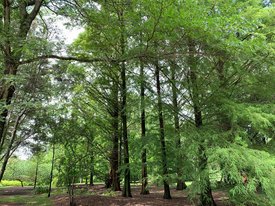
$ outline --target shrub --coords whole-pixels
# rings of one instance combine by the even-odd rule
[[[38,186],[40,187],[36,187],[34,191],[35,194],[39,194],[48,193],[49,192],[49,188],[45,186]]]
[[[20,187],[21,186],[21,182],[17,180],[2,180],[1,182],[2,186],[16,186]],[[25,186],[25,183],[24,184]]]

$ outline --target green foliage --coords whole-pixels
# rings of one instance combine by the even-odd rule
[[[261,205],[270,205],[274,204],[275,180],[273,177],[274,173],[275,160],[273,156],[266,152],[253,149],[246,148],[245,146],[233,145],[228,148],[217,148],[210,157],[210,162],[212,162],[219,165],[222,174],[222,178],[225,178],[228,183],[232,185],[232,186],[229,192],[230,196],[235,203],[245,197],[250,197],[243,199],[242,204],[247,205],[252,204]],[[247,180],[247,182],[244,182],[244,176]]]
[[[6,172],[4,176],[4,179],[9,180],[18,180],[24,182],[32,182],[33,180],[33,175],[32,177],[33,170],[33,166],[32,162],[25,160],[21,160],[16,158],[9,160],[9,164]]]
[[[39,194],[48,193],[49,189],[49,187],[45,186],[39,186],[35,188],[34,192],[35,194]]]
[[[0,185],[5,187],[6,186],[10,186],[21,187],[21,182],[17,180],[2,180],[0,184]]]
[[[39,152],[33,147],[33,158],[26,161],[11,158],[4,179],[11,180],[19,179],[33,183],[36,163],[39,162],[38,185],[42,186],[48,184],[51,156],[49,145],[56,145],[56,153],[54,176],[54,185],[67,186],[88,178],[94,171],[94,180],[103,182],[110,172],[114,133],[119,136],[119,171],[121,177],[128,165],[123,164],[123,148],[121,125],[122,86],[121,69],[125,62],[127,85],[127,109],[131,178],[133,182],[141,182],[141,152],[145,147],[147,151],[147,165],[150,184],[162,185],[164,179],[173,186],[179,178],[193,182],[188,189],[191,198],[205,192],[210,180],[212,187],[224,186],[228,191],[229,200],[237,205],[274,205],[275,131],[274,82],[274,5],[264,6],[259,0],[239,1],[199,1],[191,0],[179,1],[167,0],[151,1],[147,0],[135,1],[99,1],[95,4],[84,0],[78,2],[78,8],[71,7],[65,3],[61,3],[59,12],[66,15],[73,20],[84,24],[85,29],[68,49],[67,54],[86,61],[79,63],[50,62],[49,66],[32,64],[20,67],[19,75],[5,75],[5,80],[16,84],[17,93],[12,105],[7,106],[1,101],[1,109],[18,110],[25,107],[32,112],[28,113],[25,124],[19,128],[18,137],[33,127],[32,135],[35,143],[44,145],[45,150]],[[164,131],[166,142],[168,175],[162,175],[158,114],[154,71],[156,63],[160,66],[161,92],[164,121]],[[30,35],[20,50],[24,59],[30,58],[43,49],[46,54],[52,51],[51,45],[43,37],[44,31],[40,24]],[[142,108],[140,94],[141,83],[145,84],[146,137],[141,140],[140,127],[140,115]],[[176,110],[180,123],[180,131],[175,131],[172,89],[173,84],[177,87],[178,103]],[[182,174],[178,176],[178,156],[183,159]],[[175,80],[171,80],[171,67],[174,63],[176,74]],[[201,165],[201,156],[206,156],[205,167]],[[89,64],[86,60],[95,58],[102,59]],[[144,77],[139,76],[139,70],[142,65],[144,70]],[[19,41],[8,36],[12,40],[12,45],[17,45]],[[181,142],[180,150],[176,142],[179,135]],[[105,196],[112,196],[116,194],[109,190]],[[199,126],[197,118],[200,113],[202,119]],[[114,130],[114,120],[119,125]],[[9,123],[13,123],[14,113]],[[43,191],[44,186],[36,188]],[[11,129],[7,128],[8,136]],[[49,70],[44,73],[39,70]]]

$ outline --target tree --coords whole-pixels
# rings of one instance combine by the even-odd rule
[[[144,65],[141,61],[140,70],[140,94],[141,98],[140,102],[141,114],[140,118],[141,130],[142,148],[142,152],[141,156],[142,162],[142,181],[141,194],[149,194],[148,186],[147,167],[147,163],[146,146],[145,141],[146,143],[146,125],[145,106],[145,84],[144,69]]]
[[[165,133],[164,128],[164,124],[162,106],[161,90],[160,81],[160,68],[159,63],[156,63],[155,66],[155,74],[156,80],[157,96],[158,100],[157,101],[159,125],[159,133],[161,146],[162,166],[162,170],[164,189],[164,199],[171,199],[170,190],[167,178],[168,178],[168,164],[166,152]]]
[[[20,2],[18,6],[12,5],[16,2],[11,2],[7,0],[2,0],[2,14],[3,22],[1,22],[1,30],[0,28],[1,35],[4,40],[1,44],[2,57],[4,62],[3,67],[3,77],[1,81],[0,100],[5,105],[1,109],[0,134],[0,143],[2,140],[8,112],[7,106],[11,104],[13,96],[14,96],[15,88],[13,84],[9,79],[9,76],[14,76],[17,74],[18,68],[20,64],[20,60],[24,53],[24,48],[26,43],[27,36],[31,28],[32,23],[38,14],[44,0],[26,1]],[[33,6],[31,12],[28,12],[29,6]]]
[[[185,183],[182,179],[183,173],[182,175],[183,159],[182,152],[180,152],[182,148],[181,146],[180,131],[180,126],[179,115],[180,109],[178,103],[178,92],[176,76],[176,68],[177,66],[173,61],[170,66],[171,74],[172,97],[173,107],[174,124],[176,141],[176,146],[178,151],[177,158],[177,172],[178,178],[176,190],[182,190],[187,188],[186,184]]]

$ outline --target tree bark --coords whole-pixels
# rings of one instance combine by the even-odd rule
[[[147,167],[146,144],[146,126],[145,107],[145,89],[144,70],[144,66],[142,62],[141,61],[140,70],[140,81],[141,81],[140,85],[141,107],[141,130],[142,148],[142,152],[141,156],[142,164],[142,183],[141,192],[140,194],[144,195],[149,194],[149,191],[147,187],[148,185]]]
[[[164,190],[164,194],[163,198],[166,199],[171,199],[170,190],[170,189],[169,185],[167,181],[168,171],[167,161],[166,146],[165,140],[164,125],[163,113],[162,104],[161,92],[160,81],[160,68],[158,63],[156,63],[155,66],[155,74],[156,80],[157,96],[158,102],[157,106],[158,108],[159,128],[160,135],[161,151],[162,160],[163,178]]]

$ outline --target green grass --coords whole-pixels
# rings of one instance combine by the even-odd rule
[[[51,199],[47,197],[46,193],[41,195],[24,195],[8,196],[6,197],[2,196],[0,200],[0,203],[18,203],[24,204],[30,206],[38,206],[36,205],[43,206],[52,206],[53,204]]]

